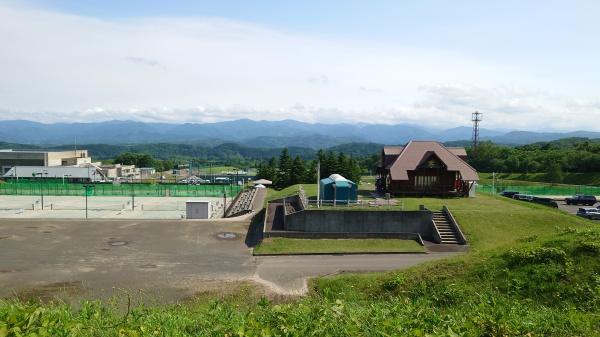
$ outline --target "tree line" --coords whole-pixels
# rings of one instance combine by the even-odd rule
[[[360,181],[362,170],[358,160],[343,153],[336,153],[332,151],[319,150],[314,160],[305,160],[299,156],[292,158],[289,153],[288,149],[284,147],[278,159],[273,157],[266,162],[261,162],[258,166],[257,179],[264,179],[271,180],[275,188],[284,188],[295,184],[306,183],[316,183],[317,179],[317,167],[320,167],[320,178],[325,178],[332,174],[337,173],[358,184]]]
[[[467,149],[469,157],[469,163],[477,170],[483,172],[526,173],[545,173],[547,181],[556,182],[562,182],[565,172],[580,173],[600,172],[600,140],[591,140],[584,138],[570,138],[549,142],[544,142],[514,147],[498,145],[488,141],[480,143],[475,153],[472,149]]]

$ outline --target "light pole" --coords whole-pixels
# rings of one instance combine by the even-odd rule
[[[88,194],[90,190],[94,188],[94,185],[86,184],[87,185],[83,185],[84,189],[85,199],[85,218],[88,219]]]
[[[135,206],[134,187],[133,180],[131,183],[131,188],[132,204],[132,211],[135,210]]]

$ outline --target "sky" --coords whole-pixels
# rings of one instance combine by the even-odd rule
[[[470,125],[472,111],[483,112],[482,128],[548,131],[588,130],[600,131],[600,42],[600,1],[383,1],[281,1],[103,0],[0,0],[0,119],[25,119],[43,122],[80,122],[119,119],[159,122],[209,122],[247,118],[257,120],[294,119],[307,122],[340,123],[408,123],[440,128]]]

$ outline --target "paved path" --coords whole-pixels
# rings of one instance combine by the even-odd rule
[[[219,221],[115,220],[21,220],[1,219],[0,224],[0,297],[8,297],[16,294],[26,297],[35,296],[49,298],[57,295],[71,299],[86,298],[107,298],[115,294],[116,289],[125,289],[162,301],[170,302],[192,296],[197,292],[206,290],[206,286],[223,286],[223,281],[253,280],[276,292],[284,294],[300,294],[306,291],[306,278],[344,271],[380,271],[408,267],[424,261],[446,257],[455,253],[409,254],[395,255],[350,255],[253,257],[245,239],[249,225],[248,221],[232,222]]]

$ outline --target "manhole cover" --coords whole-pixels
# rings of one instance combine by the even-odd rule
[[[128,242],[124,241],[111,241],[110,240],[109,245],[114,246],[123,246],[128,244]]]
[[[236,239],[238,235],[236,233],[228,232],[221,232],[223,233],[218,233],[217,236],[218,239],[222,239],[229,240]]]

